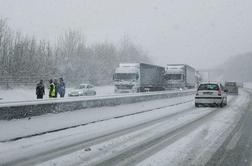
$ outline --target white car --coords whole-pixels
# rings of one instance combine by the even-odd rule
[[[195,100],[195,107],[199,107],[201,105],[210,105],[215,106],[222,107],[226,105],[227,105],[227,96],[226,91],[222,85],[223,84],[217,83],[201,83],[198,88],[196,93]]]
[[[91,96],[96,95],[96,92],[93,85],[89,84],[79,84],[81,85],[77,88],[73,90],[68,93],[68,96]]]

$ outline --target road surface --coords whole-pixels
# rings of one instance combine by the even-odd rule
[[[207,166],[251,166],[252,164],[252,129],[251,131],[252,123],[252,101],[250,100],[249,105],[244,114],[241,120],[241,121],[234,132],[231,138],[220,148],[218,153],[208,162]],[[250,98],[252,97],[252,90],[247,91],[250,93]]]
[[[251,108],[252,108],[250,93],[242,89],[239,96],[228,96],[228,106],[221,108],[208,107],[194,108],[194,95],[173,98],[102,108],[96,108],[52,115],[50,114],[32,118],[31,120],[26,119],[6,121],[0,121],[0,165],[57,165],[61,166],[76,165],[100,165],[104,166],[137,165],[141,166],[146,165],[160,165],[165,166],[170,165],[174,166],[189,165],[239,165],[250,164],[251,160],[251,132],[248,132],[252,122]]]

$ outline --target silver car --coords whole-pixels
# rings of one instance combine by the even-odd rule
[[[96,95],[96,92],[93,85],[89,84],[79,84],[81,85],[77,88],[73,90],[68,93],[68,96],[91,96]]]
[[[222,85],[223,84],[217,83],[201,83],[198,88],[196,93],[195,100],[195,106],[198,107],[201,105],[214,106],[222,107],[226,105],[227,105],[227,96],[226,91]]]

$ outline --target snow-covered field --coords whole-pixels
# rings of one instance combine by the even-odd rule
[[[12,102],[29,101],[33,101],[37,100],[36,97],[35,88],[33,89],[25,87],[21,88],[9,89],[8,90],[4,89],[0,89],[0,105],[1,103]],[[101,96],[114,94],[114,87],[111,85],[107,85],[109,86],[97,86],[95,89],[97,93],[97,96]],[[71,98],[67,96],[67,95],[69,91],[74,90],[71,88],[67,88],[66,90],[66,94],[65,98]],[[44,89],[46,90],[45,94],[44,99],[48,99],[48,89]]]
[[[52,115],[45,115],[28,119],[5,121],[0,121],[0,137],[2,141],[7,139],[55,129],[75,125],[88,123],[89,124],[59,131],[7,142],[0,142],[0,164],[32,165],[40,163],[42,165],[93,165],[97,164],[106,165],[155,165],[166,166],[170,165],[174,166],[189,165],[204,165],[226,139],[237,124],[241,117],[250,99],[247,92],[241,90],[239,96],[228,96],[228,106],[224,108],[207,108],[209,107],[197,108],[194,107],[193,96],[188,96],[144,102],[112,107],[98,108],[83,110]],[[237,143],[233,140],[232,144]]]
[[[244,87],[250,89],[252,89],[252,83],[250,82],[246,82],[245,84],[244,82]]]

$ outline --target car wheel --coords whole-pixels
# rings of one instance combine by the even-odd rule
[[[227,97],[224,104],[225,104],[226,107],[227,103]]]

